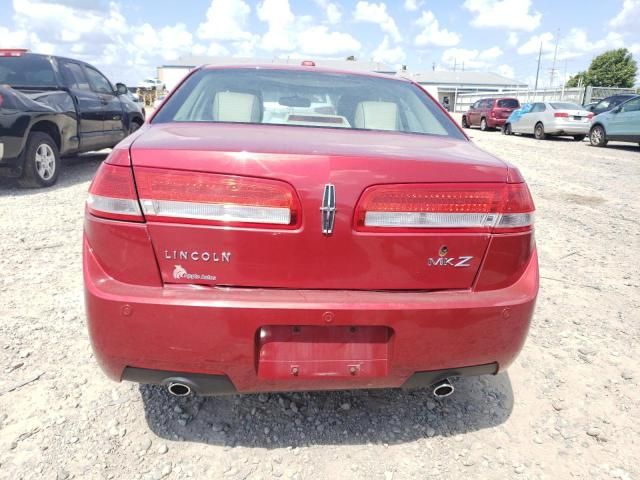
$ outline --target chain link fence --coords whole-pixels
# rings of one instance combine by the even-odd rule
[[[527,103],[553,101],[563,101],[575,103],[582,105],[597,101],[612,95],[626,93],[635,93],[635,89],[629,88],[603,87],[589,87],[566,88],[562,87],[547,89],[524,89],[498,92],[500,93],[490,92],[462,93],[455,96],[455,102],[454,111],[459,112],[464,112],[477,101],[486,98],[514,98],[518,99],[520,103]]]

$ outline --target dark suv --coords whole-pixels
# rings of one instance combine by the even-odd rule
[[[474,103],[462,117],[462,127],[467,128],[475,125],[479,125],[481,130],[485,131],[489,129],[502,128],[512,112],[520,107],[519,101],[514,98],[489,98],[482,99]]]

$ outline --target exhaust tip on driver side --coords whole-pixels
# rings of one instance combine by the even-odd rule
[[[433,385],[433,395],[438,398],[444,398],[449,396],[453,394],[455,390],[453,386],[448,379],[445,379],[440,381]]]
[[[167,388],[170,394],[174,396],[182,397],[190,395],[192,391],[191,387],[183,383],[177,382],[170,382]]]

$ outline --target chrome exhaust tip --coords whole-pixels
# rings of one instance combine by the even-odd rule
[[[190,386],[183,383],[177,382],[172,382],[167,385],[168,390],[171,395],[179,397],[183,397],[187,396],[191,394],[192,390]]]
[[[440,381],[433,385],[433,395],[437,398],[444,398],[449,396],[453,394],[455,390],[449,379],[445,379]]]

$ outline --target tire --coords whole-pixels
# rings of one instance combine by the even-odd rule
[[[55,184],[57,180],[62,166],[58,148],[56,144],[48,134],[41,132],[32,132],[28,138],[24,153],[23,175],[17,180],[19,185],[26,188],[34,188],[49,187]]]
[[[591,130],[589,135],[590,145],[597,147],[603,147],[607,145],[608,141],[606,138],[606,132],[601,125],[595,125]]]
[[[575,135],[573,137],[575,141],[579,142],[583,141],[586,137],[586,135]]]
[[[538,140],[542,140],[546,139],[546,134],[544,130],[544,125],[540,122],[535,126],[534,131],[534,137]]]
[[[466,116],[463,116],[461,122],[463,128],[468,129],[470,126],[467,120]]]
[[[480,130],[482,131],[486,131],[488,130],[488,126],[485,118],[484,117],[481,119],[480,126]]]
[[[503,126],[502,133],[505,135],[511,135],[513,134],[512,129],[510,123],[508,123]]]
[[[142,124],[141,122],[137,120],[133,120],[130,125],[129,131],[129,135],[133,134],[136,131],[140,128],[141,128]]]

